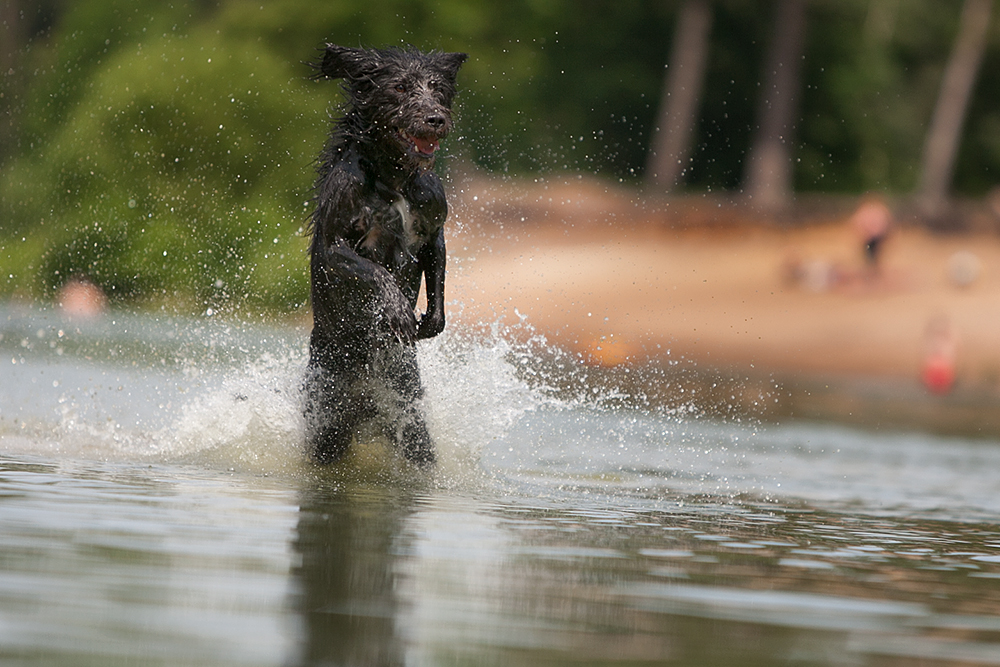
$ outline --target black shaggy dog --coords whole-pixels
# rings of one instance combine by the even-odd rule
[[[444,287],[446,254],[443,227],[448,211],[442,183],[432,169],[440,142],[452,128],[451,110],[457,72],[468,55],[461,53],[426,53],[411,49],[363,49],[326,45],[321,63],[315,64],[317,78],[343,79],[348,103],[320,157],[311,225],[311,284],[314,325],[311,337],[305,408],[308,445],[313,460],[323,463],[339,460],[362,425],[373,423],[414,463],[427,465],[436,459],[419,403],[423,393],[416,361],[415,340],[433,337],[444,329]],[[426,283],[427,311],[418,321],[415,311],[422,278]]]

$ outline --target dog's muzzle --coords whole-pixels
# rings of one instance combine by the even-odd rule
[[[440,137],[432,134],[431,135],[417,136],[402,130],[399,133],[404,142],[419,156],[428,158],[433,157],[440,146]]]
[[[445,114],[435,112],[426,116],[417,128],[400,129],[398,133],[403,142],[417,157],[425,159],[432,158],[440,147],[440,141],[448,134],[450,127],[449,119]]]

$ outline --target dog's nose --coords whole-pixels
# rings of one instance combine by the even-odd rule
[[[441,129],[446,123],[446,117],[442,114],[433,114],[426,117],[425,120],[426,124],[435,129]]]

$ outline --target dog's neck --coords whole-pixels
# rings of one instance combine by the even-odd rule
[[[410,182],[433,169],[434,159],[422,160],[418,163],[403,156],[398,159],[387,159],[386,156],[398,152],[398,147],[392,140],[384,137],[380,130],[362,129],[369,127],[357,111],[353,110],[345,115],[338,124],[339,150],[346,152],[354,148],[362,158],[366,172],[380,184],[398,193],[405,192]]]

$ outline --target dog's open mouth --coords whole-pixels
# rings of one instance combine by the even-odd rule
[[[431,157],[438,149],[440,145],[440,141],[438,137],[432,135],[426,136],[418,136],[412,135],[404,131],[400,131],[400,135],[404,141],[408,143],[418,155],[425,157]]]

